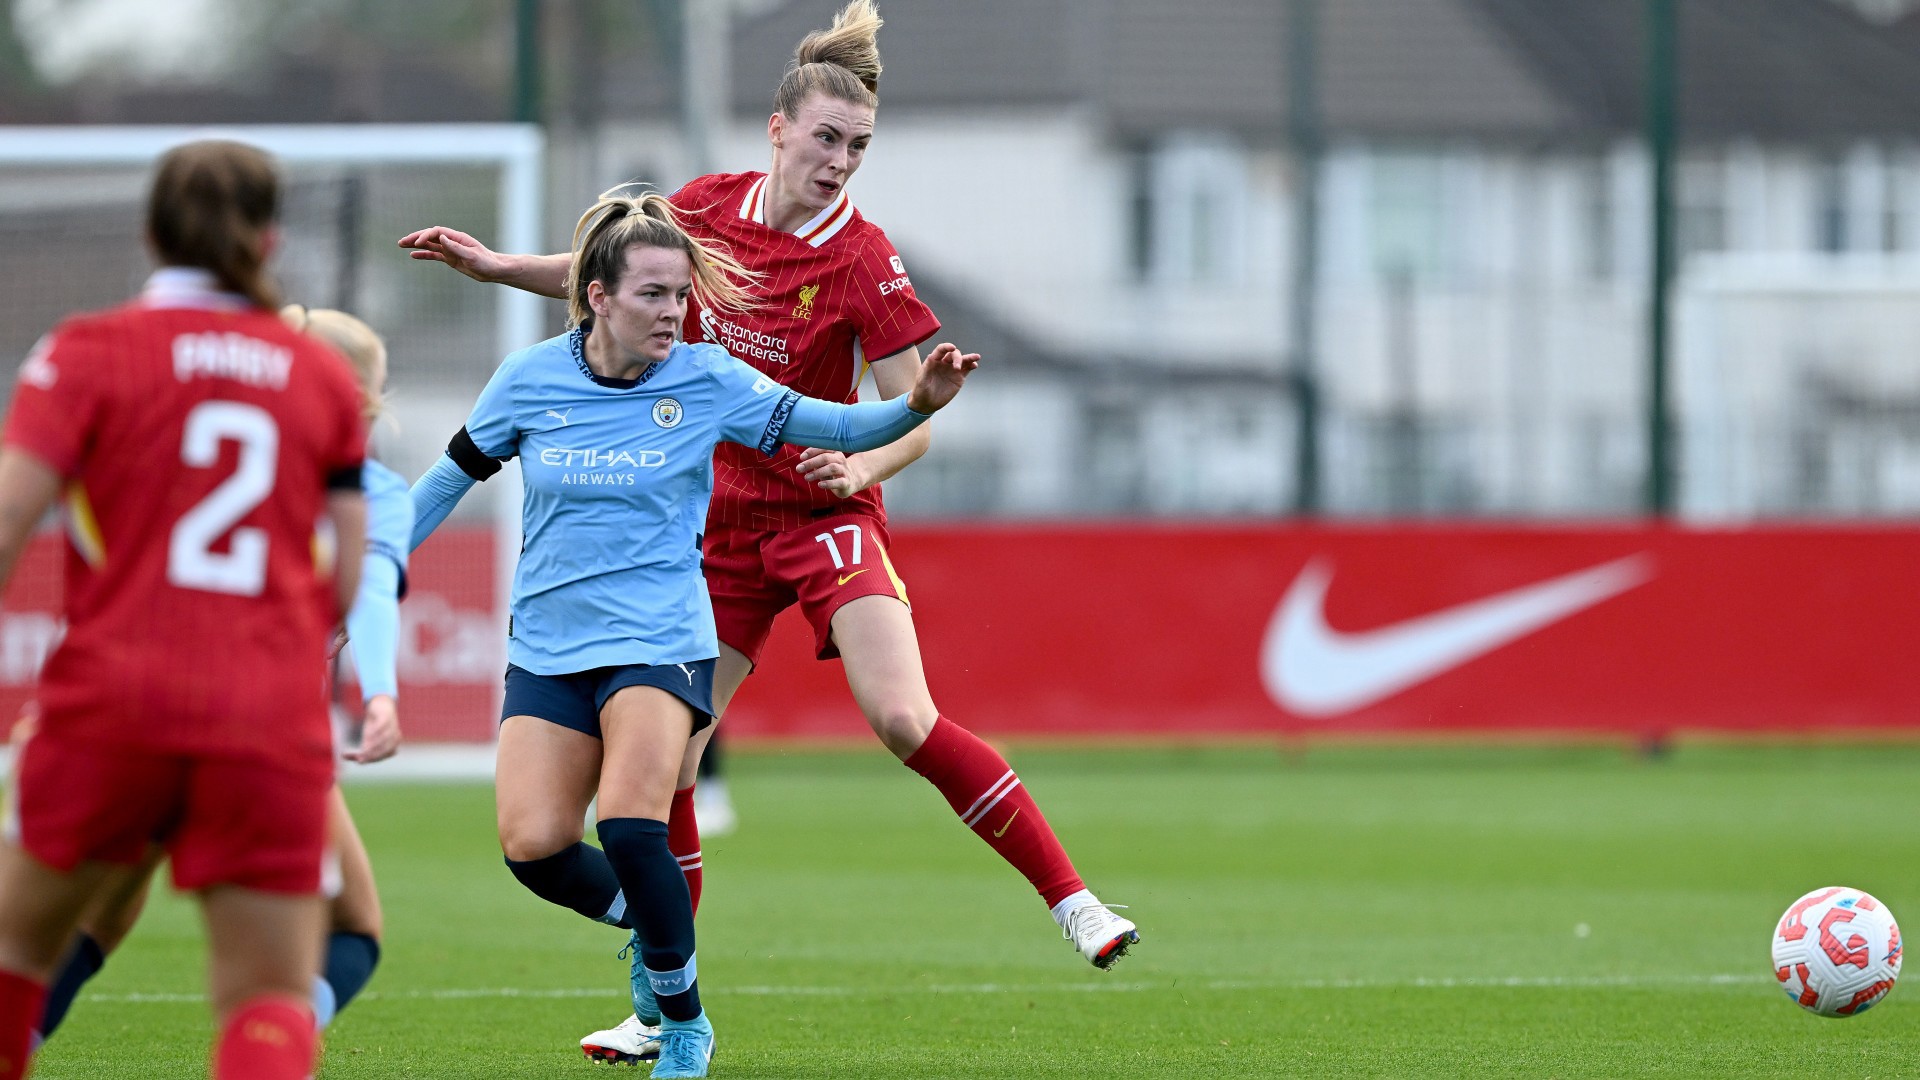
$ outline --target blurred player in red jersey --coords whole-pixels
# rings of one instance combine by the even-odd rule
[[[359,742],[342,750],[346,759],[369,764],[391,758],[401,743],[395,665],[399,617],[412,524],[412,507],[406,481],[370,457],[362,467],[368,539],[358,595],[346,621],[364,701]],[[383,917],[370,859],[338,784],[329,795],[329,839],[341,871],[328,898],[328,927],[322,967],[314,979],[312,996],[317,1028],[324,1030],[367,984],[379,962]],[[48,987],[45,1008],[35,1034],[42,1043],[53,1036],[84,985],[96,975],[131,932],[143,912],[153,875],[165,853],[156,845],[149,850],[139,873],[127,876],[124,885],[94,898]],[[347,312],[289,304],[280,313],[287,325],[324,341],[350,363],[363,395],[363,416],[370,424],[382,415],[388,362],[385,343],[371,327]],[[37,725],[37,706],[29,706],[13,736],[17,744]]]
[[[320,674],[332,629],[356,591],[364,536],[362,400],[351,371],[330,349],[282,324],[264,267],[276,240],[279,182],[265,154],[234,142],[200,142],[174,149],[162,159],[148,200],[147,241],[161,267],[133,303],[63,322],[22,365],[0,452],[0,585],[44,512],[64,493],[71,544],[65,572],[66,635],[48,660],[39,685],[40,722],[16,758],[0,855],[0,1079],[24,1075],[46,981],[90,899],[127,886],[153,842],[167,849],[176,886],[199,894],[210,932],[210,997],[221,1026],[211,1065],[217,1079],[296,1080],[312,1073],[316,1037],[308,997],[319,963],[333,746]],[[316,555],[315,525],[329,520],[337,553],[330,583]]]
[[[716,456],[716,485],[705,542],[706,574],[722,646],[714,702],[721,711],[757,661],[777,612],[796,602],[813,628],[819,658],[841,657],[855,700],[886,747],[938,788],[964,823],[1030,880],[1067,936],[1094,965],[1106,968],[1137,938],[1133,924],[1109,911],[1087,890],[1033,800],[999,752],[938,713],[926,685],[905,587],[887,552],[888,532],[878,485],[926,452],[929,436],[925,427],[889,446],[862,454],[786,450],[768,458],[725,445]],[[724,317],[707,310],[689,311],[687,338],[719,344],[785,386],[831,400],[853,401],[866,363],[883,397],[906,392],[920,367],[917,344],[934,334],[940,322],[917,297],[900,258],[883,232],[854,209],[845,191],[872,138],[877,103],[879,17],[870,0],[852,0],[827,29],[805,38],[778,89],[767,128],[773,160],[769,172],[700,176],[671,197],[698,238],[722,241],[746,267],[763,275],[756,311]],[[570,256],[502,255],[453,229],[436,226],[402,238],[414,258],[443,262],[469,276],[560,298]],[[670,824],[697,903],[701,859],[690,803],[697,754],[682,774]]]

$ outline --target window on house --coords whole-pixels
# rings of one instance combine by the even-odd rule
[[[1608,159],[1601,157],[1584,164],[1580,170],[1578,213],[1580,243],[1579,260],[1584,276],[1591,281],[1611,281],[1616,274],[1617,262],[1612,171]]]
[[[1727,170],[1723,161],[1716,159],[1686,161],[1676,169],[1676,236],[1678,251],[1682,259],[1695,254],[1725,251],[1728,246],[1729,223]]]
[[[1156,219],[1155,215],[1153,154],[1148,147],[1135,147],[1126,156],[1127,183],[1126,206],[1126,255],[1128,275],[1135,280],[1147,280],[1152,276],[1156,251],[1155,243]]]
[[[1386,278],[1425,281],[1439,277],[1446,262],[1446,207],[1440,161],[1435,156],[1409,153],[1386,153],[1372,160],[1369,196],[1373,262],[1377,273]]]
[[[1848,176],[1845,161],[1835,159],[1823,161],[1815,168],[1814,241],[1817,250],[1830,253],[1845,252],[1848,248]]]
[[[1235,282],[1242,272],[1250,185],[1246,150],[1223,136],[1192,133],[1168,137],[1151,148],[1130,154],[1127,214],[1127,269],[1136,280],[1214,284]]]
[[[1878,231],[1881,250],[1888,253],[1898,252],[1909,246],[1912,227],[1910,217],[1914,209],[1911,203],[1910,163],[1904,156],[1890,152],[1879,175],[1882,188],[1881,215]]]

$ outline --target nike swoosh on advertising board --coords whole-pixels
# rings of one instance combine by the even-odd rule
[[[1326,621],[1324,604],[1334,571],[1326,559],[1311,560],[1289,586],[1270,623],[1261,650],[1261,676],[1270,695],[1280,706],[1301,717],[1326,718],[1348,713],[1380,701],[1643,584],[1654,576],[1653,559],[1642,553],[1379,628],[1355,633],[1336,632]]]

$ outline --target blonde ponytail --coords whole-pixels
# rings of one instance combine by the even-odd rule
[[[703,307],[723,313],[740,313],[754,305],[749,288],[761,278],[734,259],[722,244],[695,239],[681,223],[677,212],[667,198],[653,191],[635,198],[620,194],[621,187],[608,190],[579,219],[574,233],[573,254],[566,283],[570,325],[578,326],[588,322],[592,314],[588,301],[588,285],[597,280],[609,291],[617,286],[625,268],[626,250],[638,246],[675,250],[686,254],[692,266],[693,293]]]
[[[299,304],[288,304],[279,311],[282,321],[292,329],[319,339],[347,359],[362,389],[364,417],[369,421],[379,418],[386,410],[384,391],[387,369],[387,352],[383,339],[365,323],[353,315],[334,309],[311,309]]]
[[[790,119],[796,118],[800,107],[816,93],[877,109],[877,92],[882,66],[876,36],[883,23],[873,0],[851,0],[836,15],[830,28],[809,33],[800,43],[774,98],[775,109]]]

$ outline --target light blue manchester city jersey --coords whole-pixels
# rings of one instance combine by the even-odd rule
[[[473,408],[465,430],[481,453],[496,460],[519,459],[524,480],[523,543],[513,591],[509,662],[536,674],[562,674],[611,665],[677,663],[718,656],[717,639],[700,565],[700,540],[712,491],[712,455],[722,439],[771,451],[798,397],[715,346],[680,344],[636,380],[610,380],[592,374],[580,353],[584,333],[575,331],[514,353],[499,367]]]

